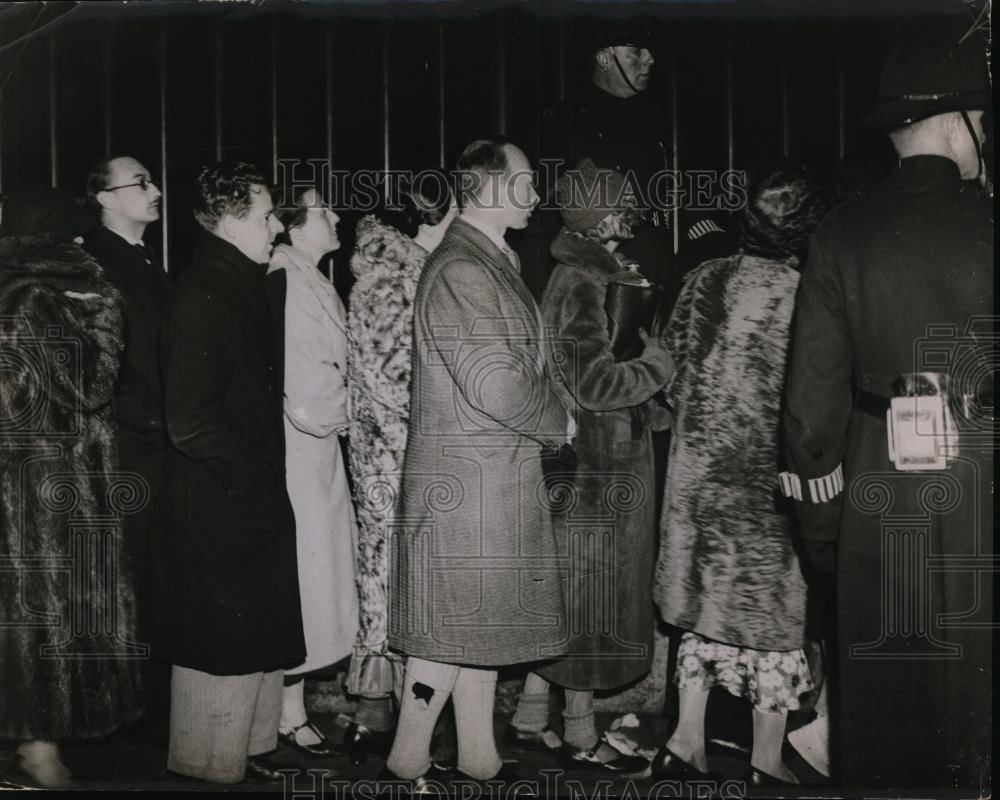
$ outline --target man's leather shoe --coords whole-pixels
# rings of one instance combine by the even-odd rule
[[[352,764],[356,767],[366,763],[369,753],[374,753],[382,758],[387,758],[392,746],[395,732],[394,730],[384,731],[374,731],[362,725],[351,722],[345,730],[342,746]]]
[[[283,775],[278,771],[284,767],[277,765],[263,757],[248,757],[246,769],[245,779],[249,781],[265,783],[279,783],[283,781]]]
[[[502,739],[504,746],[509,750],[520,753],[532,753],[548,751],[554,753],[559,751],[562,739],[555,732],[548,728],[540,732],[522,731],[512,725],[508,725],[504,732]],[[560,744],[554,744],[557,740]]]
[[[605,741],[599,740],[597,744],[589,750],[579,749],[565,742],[560,749],[559,757],[561,765],[566,769],[605,772],[630,776],[644,773],[649,766],[650,761],[640,756],[632,756],[620,754],[607,761],[602,761],[596,753]]]
[[[748,786],[763,788],[798,787],[799,784],[783,780],[756,768],[752,767],[745,775],[743,779]]]
[[[703,772],[681,758],[664,746],[658,752],[652,762],[651,767],[653,778],[664,779],[700,781],[716,779],[712,772]]]

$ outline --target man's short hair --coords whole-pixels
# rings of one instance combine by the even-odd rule
[[[111,180],[111,170],[110,165],[112,161],[123,156],[117,155],[103,159],[93,166],[86,179],[86,199],[88,206],[97,212],[101,211],[102,207],[96,195],[107,189]]]
[[[456,164],[459,182],[458,189],[458,200],[461,207],[465,208],[473,199],[477,198],[490,175],[507,174],[509,166],[507,154],[504,148],[509,143],[501,137],[475,140],[464,149]]]
[[[204,167],[196,180],[196,194],[193,209],[194,216],[202,227],[210,231],[215,230],[222,217],[228,214],[236,218],[244,218],[252,207],[254,187],[259,186],[268,189],[268,182],[254,165],[244,162],[222,162]]]

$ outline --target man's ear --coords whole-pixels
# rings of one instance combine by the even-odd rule
[[[610,69],[611,61],[611,50],[609,47],[605,47],[597,51],[595,58],[597,64],[602,71],[607,71]]]
[[[237,222],[235,218],[230,214],[224,214],[219,221],[218,230],[224,238],[231,241],[235,238]]]
[[[114,209],[117,202],[112,192],[105,190],[103,190],[95,194],[95,198],[103,210],[104,209]]]

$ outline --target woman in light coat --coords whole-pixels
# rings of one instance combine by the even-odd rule
[[[357,630],[358,607],[354,573],[354,555],[357,544],[356,524],[339,437],[347,433],[347,344],[345,310],[334,287],[317,268],[321,259],[339,246],[336,230],[337,216],[312,187],[297,195],[293,206],[282,213],[286,242],[277,245],[271,259],[270,273],[283,269],[286,279],[284,373],[284,422],[288,492],[296,518],[298,573],[307,656],[305,663],[287,672],[278,738],[284,743],[310,756],[328,756],[332,751],[320,731],[306,718],[303,675],[341,660],[351,653]]]

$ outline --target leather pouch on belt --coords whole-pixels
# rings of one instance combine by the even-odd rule
[[[948,396],[948,375],[939,373],[925,372],[901,375],[894,383],[892,399],[887,414],[889,457],[899,471],[946,470],[957,454],[958,444]]]

